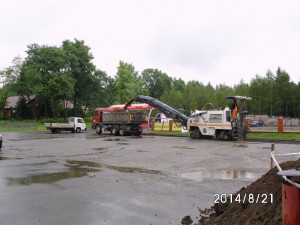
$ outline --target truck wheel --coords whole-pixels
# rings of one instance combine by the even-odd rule
[[[201,139],[202,138],[202,134],[201,134],[200,130],[193,130],[190,135],[190,138],[193,139]]]
[[[121,136],[125,136],[126,134],[126,127],[120,127],[119,133]]]
[[[52,128],[51,131],[52,133],[56,133],[56,129]]]
[[[102,133],[102,129],[100,125],[98,123],[95,128],[95,130],[97,134],[101,134]]]
[[[112,131],[112,135],[113,135],[117,136],[118,134],[118,127],[117,126],[113,126]]]
[[[76,130],[77,133],[80,133],[81,132],[81,128],[77,127]]]
[[[197,139],[201,139],[202,137],[202,135],[200,131],[197,131],[196,133],[196,137]]]

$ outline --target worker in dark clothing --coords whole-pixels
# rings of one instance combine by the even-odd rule
[[[238,106],[235,98],[234,101],[232,104],[231,109],[231,113],[232,121],[236,121],[238,109]]]

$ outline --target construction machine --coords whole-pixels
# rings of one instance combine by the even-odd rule
[[[245,124],[245,120],[248,113],[243,107],[238,107],[237,113],[237,117],[233,120],[232,114],[232,110],[227,107],[223,110],[219,109],[207,110],[196,110],[189,116],[184,115],[177,110],[166,104],[154,98],[147,96],[138,95],[133,99],[132,99],[125,105],[124,109],[127,109],[134,101],[138,102],[145,103],[164,113],[168,117],[172,118],[175,123],[179,123],[189,131],[191,139],[208,138],[216,138],[220,140],[245,140],[246,138],[247,128]],[[228,96],[224,99],[240,100],[242,102],[252,100],[252,98],[241,96]]]

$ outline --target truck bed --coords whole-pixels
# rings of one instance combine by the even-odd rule
[[[148,115],[146,111],[138,111],[134,110],[136,111],[123,111],[107,112],[103,112],[103,123],[106,124],[131,124],[135,123],[140,124],[148,123]]]
[[[45,123],[44,126],[49,129],[55,128],[58,129],[58,128],[61,129],[70,129],[74,128],[74,124],[72,123]]]

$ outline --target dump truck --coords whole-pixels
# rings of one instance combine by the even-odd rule
[[[245,140],[247,131],[247,127],[245,125],[245,120],[248,113],[243,107],[238,108],[238,119],[232,119],[232,110],[227,107],[223,110],[219,109],[205,110],[195,110],[189,117],[183,114],[177,110],[166,104],[154,98],[148,96],[138,95],[136,97],[127,102],[124,108],[130,107],[131,103],[135,101],[145,103],[164,113],[167,116],[173,119],[175,123],[177,123],[186,128],[190,133],[190,137],[193,139],[208,138],[212,138],[214,137],[220,140]],[[228,96],[224,99],[238,100],[243,101],[241,102],[252,100],[252,98],[243,96]]]
[[[103,131],[109,131],[113,135],[131,135],[138,136],[142,134],[143,129],[141,125],[144,124],[148,124],[148,119],[149,109],[148,105],[144,107],[144,110],[138,109],[124,110],[124,104],[122,110],[118,109],[104,108],[98,108],[93,111],[92,125],[92,129],[96,129],[95,130],[97,134],[102,134]]]
[[[82,130],[86,130],[86,125],[83,119],[79,117],[71,117],[68,119],[68,123],[45,123],[44,126],[53,133],[59,133],[62,131],[70,131],[73,133],[78,132],[76,133],[80,133]]]

